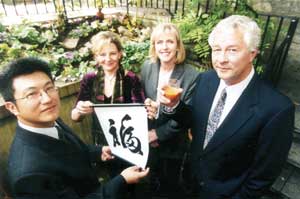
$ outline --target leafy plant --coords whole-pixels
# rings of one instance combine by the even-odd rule
[[[0,23],[0,32],[4,32],[5,30],[5,26]]]
[[[124,45],[124,55],[122,59],[121,65],[122,65],[124,69],[132,71],[136,73],[139,73],[140,71],[140,67],[145,60],[148,54],[150,45],[149,41],[147,41],[145,42],[138,43],[134,42],[129,42]]]
[[[89,36],[94,30],[89,23],[90,22],[84,21],[86,22],[82,22],[79,26],[75,27],[75,29],[72,29],[69,34],[69,37],[76,38],[84,38]]]
[[[122,29],[126,34],[126,40],[130,40],[124,44],[124,55],[121,62],[124,69],[139,73],[140,67],[148,55],[149,47],[149,41],[140,42],[140,33],[143,26],[142,20],[126,15],[118,15],[109,17],[103,20],[90,17],[71,19],[67,22],[63,12],[61,0],[55,0],[58,4],[59,16],[57,21],[52,24],[48,23],[35,25],[27,22],[22,25],[6,27],[0,24],[0,57],[1,55],[0,66],[13,59],[25,56],[34,56],[43,58],[49,62],[51,66],[52,74],[58,79],[65,81],[71,81],[79,79],[87,72],[95,69],[95,62],[86,42],[88,42],[91,36],[98,32],[107,30],[121,34]],[[239,5],[237,8],[234,0],[217,1],[216,5],[214,5],[209,13],[203,13],[200,8],[199,14],[192,10],[198,5],[198,0],[186,1],[187,5],[184,18],[179,11],[172,21],[178,26],[186,48],[188,60],[198,65],[198,70],[202,71],[211,67],[210,58],[210,48],[207,41],[209,34],[217,22],[230,13],[243,14],[255,18],[255,13],[246,6],[246,0],[239,0]],[[66,36],[71,37],[79,38],[79,43],[74,50],[67,49],[61,45]],[[265,55],[265,51],[271,42],[272,31],[265,36],[266,42],[260,55]],[[256,19],[262,28],[264,27],[264,20]],[[97,4],[100,8],[105,5],[99,4],[103,1],[97,0]],[[273,25],[271,20],[271,27],[275,29]],[[260,72],[264,67],[259,67]],[[141,3],[137,0],[136,3]],[[124,29],[120,28],[121,25]]]
[[[183,41],[187,47],[187,58],[189,59],[196,60],[200,63],[201,67],[207,68],[211,67],[210,60],[210,48],[207,41],[209,34],[216,23],[220,20],[218,16],[214,14],[210,15],[204,13],[197,17],[195,12],[191,12],[184,17],[178,16],[174,20],[174,22],[179,28]]]
[[[176,15],[173,21],[179,28],[182,37],[185,45],[187,46],[187,58],[194,62],[198,62],[201,67],[207,68],[211,68],[210,57],[210,47],[208,44],[208,37],[214,26],[222,19],[226,16],[233,14],[245,15],[255,19],[263,31],[265,24],[265,20],[256,17],[255,11],[250,8],[247,4],[247,0],[239,0],[237,5],[237,1],[235,0],[216,1],[212,7],[209,13],[202,13],[201,8],[198,14],[192,8],[197,5],[199,1],[193,0],[187,5],[189,7],[185,10],[192,10],[183,17],[180,13]],[[274,21],[270,20],[269,25],[269,30],[265,36],[265,40],[261,49],[260,57],[264,57],[268,52],[269,47],[272,40],[275,28],[274,25]],[[262,63],[258,63],[257,71],[262,74],[263,68]]]
[[[117,16],[101,22],[92,18],[88,18],[74,19],[69,21],[67,27],[65,23],[57,23],[60,22],[66,22],[62,19],[52,24],[48,23],[42,24],[31,24],[27,22],[22,25],[14,25],[6,27],[0,25],[0,53],[1,59],[0,64],[3,65],[12,60],[20,57],[29,56],[33,56],[42,58],[46,60],[50,63],[52,74],[58,79],[65,81],[73,81],[79,79],[87,72],[95,69],[96,64],[90,51],[88,45],[85,44],[93,34],[103,30],[107,30],[116,31],[117,27],[124,24],[124,17]],[[123,60],[125,69],[139,71],[139,66],[143,61],[148,51],[148,44],[141,44],[135,46],[132,42],[132,44],[125,44],[125,54]],[[72,50],[65,49],[62,44],[66,36],[79,38],[81,43],[77,45],[76,49]],[[138,28],[142,28],[140,23]]]
[[[36,44],[40,44],[45,42],[45,39],[41,37],[39,32],[35,27],[26,25],[27,24],[23,24],[23,25],[14,26],[12,32],[14,33],[14,37],[19,40],[25,43]]]

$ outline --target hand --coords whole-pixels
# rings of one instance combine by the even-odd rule
[[[148,137],[150,145],[151,146],[155,148],[159,146],[157,134],[155,130],[154,129],[150,129],[152,130],[148,131]]]
[[[146,108],[148,118],[152,120],[156,118],[158,110],[159,105],[158,103],[154,101],[149,98],[147,98],[144,103]]]
[[[179,103],[181,96],[181,94],[183,90],[182,88],[177,88],[178,90],[178,94],[176,96],[172,96],[172,98],[168,98],[166,97],[166,93],[164,89],[164,87],[160,88],[157,89],[158,95],[158,99],[159,103],[160,103],[168,107],[173,107]]]
[[[106,161],[109,160],[114,159],[114,156],[112,155],[111,150],[109,146],[103,146],[102,148],[101,159],[102,161]]]
[[[135,166],[131,166],[121,172],[121,174],[124,178],[127,184],[133,184],[139,182],[139,180],[143,178],[148,175],[149,171],[149,168],[145,169],[146,170],[141,170],[139,167]]]
[[[154,141],[150,143],[150,146],[154,148],[160,147],[159,146],[159,145],[158,141]]]
[[[78,102],[75,108],[76,108],[77,112],[81,115],[87,115],[92,113],[93,111],[94,110],[92,106],[94,104],[90,101],[78,101]]]

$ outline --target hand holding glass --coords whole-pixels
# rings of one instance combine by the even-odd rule
[[[179,81],[176,79],[170,79],[168,83],[168,85],[167,85],[162,88],[164,92],[165,96],[166,97],[170,100],[172,101],[177,98],[180,93]]]

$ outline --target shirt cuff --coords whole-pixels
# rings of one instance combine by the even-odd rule
[[[178,106],[180,102],[179,100],[173,107],[163,106],[163,112],[167,114],[171,114],[175,112],[175,110]]]

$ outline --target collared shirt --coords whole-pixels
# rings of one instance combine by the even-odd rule
[[[220,126],[235,104],[238,100],[241,95],[250,82],[254,75],[254,69],[253,66],[251,71],[245,79],[238,83],[230,86],[226,85],[225,81],[221,79],[215,96],[214,99],[211,110],[210,109],[210,113],[211,115],[212,111],[216,105],[218,100],[220,97],[221,93],[224,88],[226,89],[227,95],[224,108],[219,122],[218,124],[218,128]]]
[[[57,129],[53,126],[54,127],[44,128],[38,128],[29,126],[24,124],[19,121],[18,122],[19,126],[26,130],[39,134],[45,135],[56,139],[59,139],[58,134],[58,133]]]

